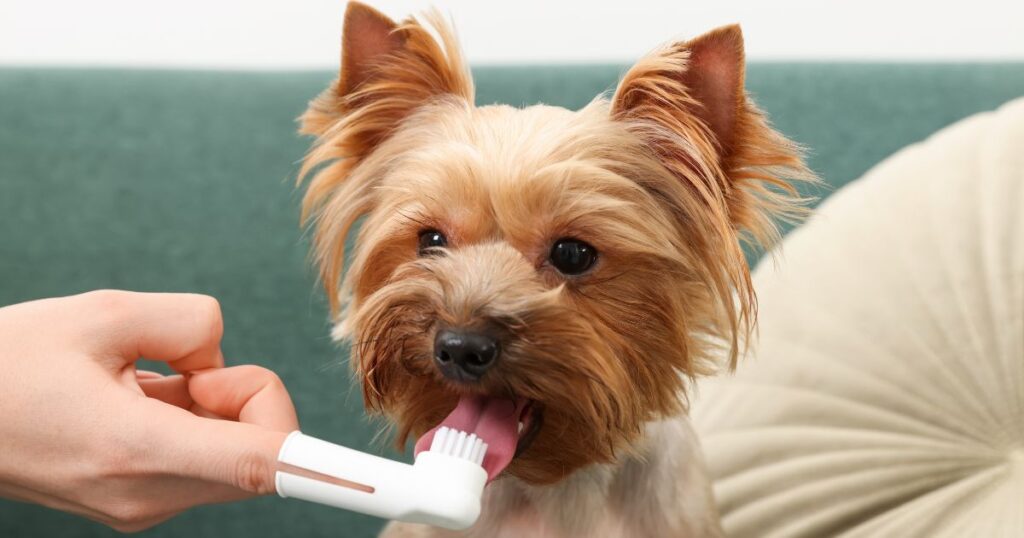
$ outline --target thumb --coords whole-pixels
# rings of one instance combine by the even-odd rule
[[[175,418],[163,431],[173,433],[166,442],[172,445],[171,452],[187,476],[230,486],[250,494],[266,494],[275,492],[274,480],[278,452],[287,435],[299,427],[294,408],[284,385],[272,371],[256,366],[247,365],[228,368],[196,371],[188,378],[188,392],[196,406],[229,420],[205,418],[182,412],[175,414]]]

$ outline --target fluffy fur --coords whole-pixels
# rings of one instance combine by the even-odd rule
[[[697,446],[685,418],[687,381],[735,361],[756,324],[756,300],[741,246],[745,240],[764,247],[776,238],[775,218],[796,218],[802,211],[791,180],[812,180],[795,146],[771,128],[743,90],[742,36],[737,26],[722,28],[691,41],[663,47],[642,59],[624,76],[613,98],[599,97],[577,112],[554,107],[475,106],[472,81],[450,27],[435,13],[397,25],[369,7],[351,2],[346,12],[341,75],[303,114],[301,132],[317,136],[299,177],[310,177],[303,213],[313,227],[314,255],[336,319],[335,337],[352,339],[352,360],[369,409],[386,414],[397,427],[397,446],[439,423],[464,391],[531,399],[542,412],[543,424],[536,438],[488,490],[484,519],[465,536],[545,535],[670,536],[717,533],[717,521]],[[433,335],[439,326],[495,327],[503,343],[500,364],[472,387],[448,383],[433,365]],[[596,265],[582,276],[563,276],[547,262],[552,243],[563,236],[585,240],[600,252]],[[431,228],[445,233],[450,244],[439,256],[417,256],[418,234]],[[388,536],[446,535],[429,529],[393,525]],[[353,251],[344,246],[359,221]]]

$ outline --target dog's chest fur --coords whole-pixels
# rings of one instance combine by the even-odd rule
[[[616,465],[593,466],[575,473],[557,485],[542,487],[530,486],[512,478],[503,478],[490,485],[485,492],[483,514],[475,526],[468,531],[456,532],[419,525],[392,523],[382,533],[383,538],[602,538],[651,537],[713,537],[721,535],[717,514],[699,445],[687,419],[678,417],[650,423],[640,452]]]

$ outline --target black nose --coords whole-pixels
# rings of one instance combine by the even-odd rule
[[[470,330],[460,330],[446,329],[438,332],[435,338],[434,347],[435,359],[441,371],[446,377],[458,381],[476,381],[495,363],[499,353],[499,345],[496,339],[483,333]]]

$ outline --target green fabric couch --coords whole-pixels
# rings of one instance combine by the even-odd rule
[[[354,447],[394,455],[388,443],[373,440],[380,426],[363,417],[359,388],[351,384],[344,353],[329,340],[325,301],[306,260],[307,240],[297,221],[300,192],[293,186],[297,164],[310,142],[296,135],[294,119],[331,78],[332,73],[278,73],[6,69],[0,69],[0,305],[99,288],[200,292],[219,297],[226,319],[224,349],[230,363],[259,363],[277,371],[291,390],[305,432]],[[1024,94],[1024,64],[931,65],[807,64],[754,64],[748,70],[748,87],[779,129],[809,148],[811,165],[830,185],[814,193],[821,197],[858,176],[888,154],[960,118]],[[149,536],[375,536],[382,521],[290,500],[264,498],[236,504],[198,508],[142,535]],[[519,105],[541,102],[575,108],[613,86],[622,66],[477,68],[478,102]],[[101,525],[35,506],[0,500],[0,537],[63,536],[109,536],[117,534]]]

